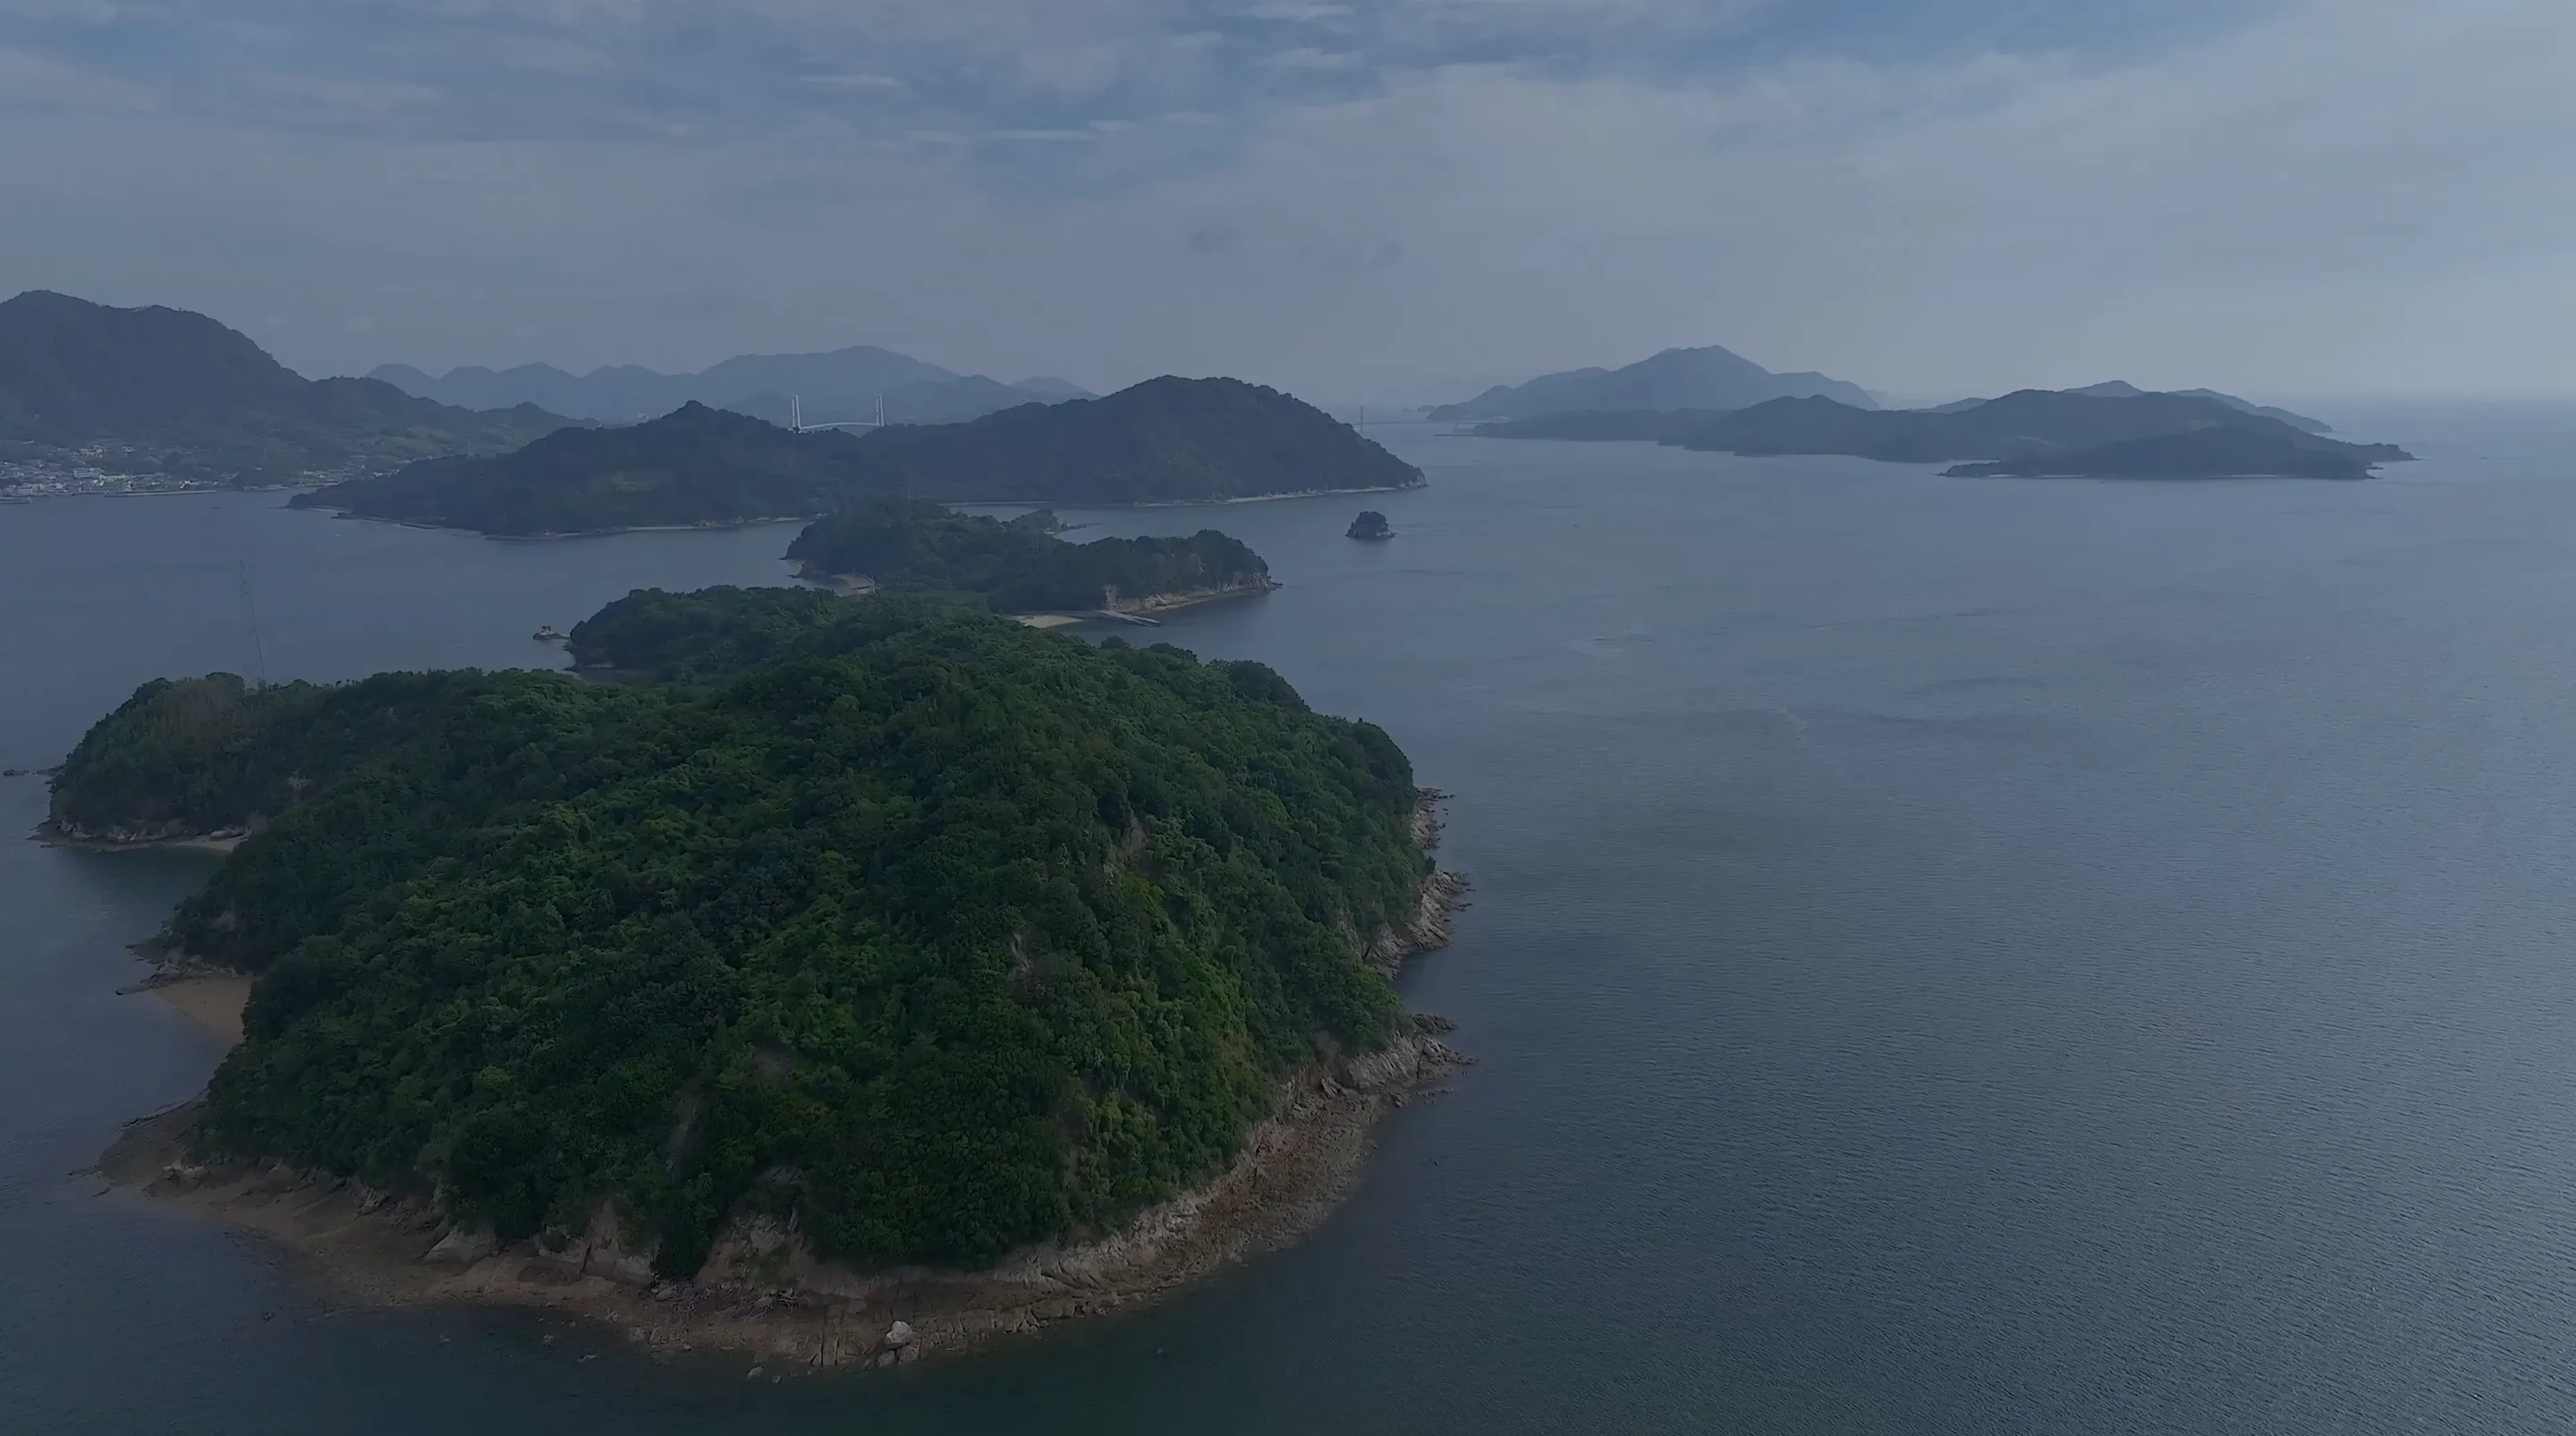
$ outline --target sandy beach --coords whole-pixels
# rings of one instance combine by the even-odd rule
[[[226,1051],[239,1044],[243,1036],[243,1014],[251,987],[251,978],[231,975],[203,975],[151,982],[141,989],[176,1010],[219,1040]]]

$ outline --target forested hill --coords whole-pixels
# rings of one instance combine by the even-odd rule
[[[860,439],[839,431],[796,432],[750,417],[693,403],[663,418],[634,426],[562,430],[507,455],[425,461],[379,477],[339,484],[295,497],[295,505],[333,508],[362,515],[514,535],[559,534],[636,527],[714,524],[810,516],[838,506],[860,492]]]
[[[914,499],[878,499],[825,517],[807,528],[786,551],[807,577],[865,580],[878,592],[944,592],[976,595],[1000,611],[1020,613],[1106,609],[1135,610],[1180,596],[1250,591],[1272,587],[1265,561],[1238,540],[1211,529],[1190,537],[1105,538],[1076,544],[1035,528],[950,511],[938,502]]]
[[[279,364],[244,335],[200,314],[158,307],[117,309],[46,291],[29,291],[0,304],[0,442],[67,451],[98,445],[116,449],[119,468],[281,483],[309,473],[384,470],[429,455],[507,450],[560,427],[567,421],[531,407],[479,414],[416,398],[373,379],[306,380]]]
[[[1102,1231],[1222,1167],[1298,1066],[1323,1051],[1372,1051],[1396,1034],[1401,1008],[1360,948],[1412,913],[1429,869],[1411,828],[1418,796],[1405,754],[1373,726],[1314,714],[1268,669],[1077,640],[909,601],[810,596],[788,642],[761,663],[687,687],[596,685],[549,673],[376,680],[444,694],[412,703],[361,684],[292,694],[242,726],[168,727],[186,683],[151,689],[94,730],[62,775],[63,791],[118,792],[203,819],[269,818],[169,920],[169,943],[258,973],[240,1045],[215,1074],[198,1138],[202,1158],[285,1162],[428,1198],[509,1238],[584,1232],[604,1205],[663,1274],[694,1275],[729,1221],[779,1216],[821,1255],[865,1264],[982,1262],[1019,1244]],[[666,630],[721,649],[743,608],[722,596],[655,596]],[[102,786],[92,765],[113,753],[124,775]]]
[[[896,426],[872,433],[865,442],[871,482],[890,492],[943,500],[1073,504],[1133,504],[1418,487],[1423,474],[1349,426],[1286,393],[1228,378],[1186,379],[1164,376],[1101,398],[1011,409],[959,426]]]
[[[1127,504],[1418,486],[1422,474],[1339,421],[1284,393],[1232,380],[1163,378],[1103,398],[1025,405],[961,424],[888,426],[859,437],[843,432],[794,432],[695,404],[663,419],[625,429],[566,432],[505,458],[418,465],[388,477],[340,485],[298,499],[355,513],[507,534],[537,534],[819,515],[875,495],[965,501]]]

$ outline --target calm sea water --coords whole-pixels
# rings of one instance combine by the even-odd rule
[[[188,1095],[216,1054],[151,998],[115,996],[144,937],[201,862],[0,848],[0,1430],[108,1433],[563,1433],[2564,1432],[2576,1418],[2576,416],[2498,409],[2361,415],[2354,426],[2429,456],[2370,485],[1975,483],[1871,464],[1396,436],[1435,486],[1375,499],[1403,536],[1380,547],[1340,539],[1357,499],[1086,516],[1111,533],[1226,527],[1268,555],[1286,590],[1177,618],[1160,635],[1208,655],[1265,659],[1322,707],[1382,722],[1453,799],[1448,859],[1478,883],[1457,942],[1409,978],[1482,1060],[1445,1098],[1397,1114],[1360,1192],[1314,1239],[1158,1308],[972,1360],[874,1377],[747,1382],[739,1363],[653,1368],[598,1334],[483,1313],[339,1310],[263,1248],[73,1178],[125,1118]],[[395,666],[558,662],[526,637],[639,585],[777,581],[788,529],[516,545],[337,521],[234,498],[57,502],[0,509],[0,765],[47,765],[141,678],[220,667],[329,679]],[[41,783],[0,781],[0,830],[38,821]],[[247,568],[263,642],[243,622]]]

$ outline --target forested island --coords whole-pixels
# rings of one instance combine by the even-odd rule
[[[1442,940],[1453,883],[1427,856],[1435,825],[1404,753],[1375,726],[1316,714],[1269,668],[1058,636],[937,602],[768,589],[632,595],[579,627],[574,647],[662,681],[600,685],[543,672],[391,674],[344,685],[254,688],[226,675],[149,684],[86,735],[56,779],[54,821],[63,827],[250,832],[157,940],[169,963],[255,974],[243,1031],[200,1103],[134,1128],[105,1169],[367,1272],[377,1289],[541,1304],[609,1319],[650,1345],[733,1344],[817,1364],[884,1363],[1140,1298],[1312,1225],[1355,1168],[1369,1122],[1410,1083],[1456,1059],[1388,984],[1404,953]]]
[[[1213,529],[1188,537],[1106,538],[1075,544],[1053,536],[1051,511],[1041,510],[1026,523],[955,513],[935,501],[873,498],[819,520],[803,531],[786,552],[809,580],[830,580],[880,593],[939,592],[974,595],[999,611],[1018,613],[1105,611],[1143,614],[1212,598],[1263,592],[1275,587],[1265,562],[1243,543]]]
[[[1824,398],[1781,398],[1728,412],[1573,412],[1477,427],[1480,437],[1595,440],[1645,439],[1677,447],[1750,456],[1844,455],[1890,462],[1958,464],[1951,474],[2171,478],[2259,476],[2363,478],[2377,465],[2414,457],[2394,445],[2349,443],[2324,436],[2318,422],[2211,392],[2150,393],[2122,384],[2081,391],[2027,391],[1928,410],[1862,410]]]
[[[80,464],[185,480],[265,486],[385,470],[428,456],[512,450],[570,422],[532,406],[478,413],[419,399],[375,379],[306,379],[281,365],[248,337],[200,314],[159,307],[115,309],[49,291],[30,291],[0,303],[0,458]]]
[[[296,502],[360,515],[512,536],[819,516],[869,498],[894,497],[962,502],[1122,505],[1241,499],[1313,492],[1369,491],[1420,486],[1422,474],[1348,426],[1287,394],[1234,380],[1166,377],[1101,398],[1019,406],[960,424],[885,426],[861,436],[842,431],[796,431],[695,403],[661,419],[627,428],[565,431],[502,457],[431,462],[299,496]]]
[[[2290,441],[2276,434],[2232,426],[2211,426],[2181,433],[2153,435],[2085,448],[2067,449],[2031,448],[2004,460],[1953,466],[1943,472],[1950,477],[2073,477],[2159,479],[2276,477],[2354,480],[2369,478],[2376,459],[2362,446],[2337,445],[2328,447]]]
[[[2146,439],[2218,429],[2250,436],[2270,450],[2340,455],[2368,464],[2409,459],[2411,455],[2393,446],[2345,443],[2212,399],[2175,393],[2109,397],[2068,392],[2023,391],[1960,410],[1862,411],[1821,399],[1779,400],[1731,413],[1678,439],[1682,447],[1750,455],[1841,454],[1898,462],[2005,461],[2052,452],[2071,454]]]

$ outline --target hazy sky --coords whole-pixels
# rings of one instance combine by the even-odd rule
[[[1491,380],[1704,342],[1926,398],[2114,377],[2276,394],[2576,390],[2576,5],[2564,0],[353,0],[0,0],[0,285],[210,311],[312,374],[403,362],[700,365],[731,353],[875,343],[1006,379],[1050,371],[1102,389],[1161,372],[1240,374],[1323,399],[1457,396]]]

